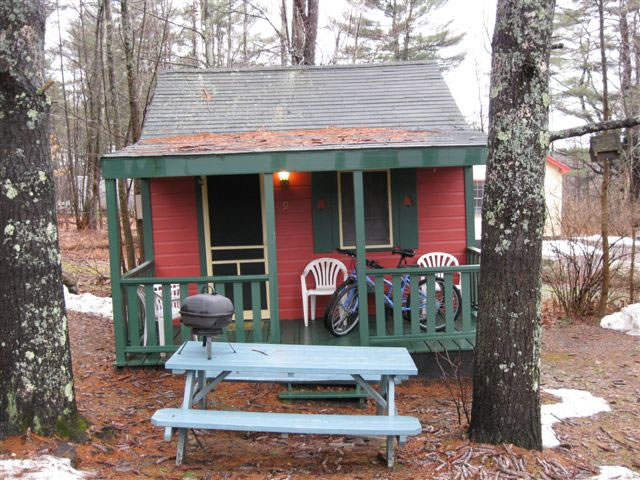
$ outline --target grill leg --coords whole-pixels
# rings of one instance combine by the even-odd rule
[[[210,360],[212,356],[212,341],[210,336],[205,336],[206,340],[207,354],[207,358]]]

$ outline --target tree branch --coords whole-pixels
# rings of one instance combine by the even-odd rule
[[[588,124],[578,127],[550,132],[550,142],[561,139],[580,136],[605,130],[610,130],[622,128],[631,128],[640,125],[640,116],[635,116],[620,120],[614,120]]]

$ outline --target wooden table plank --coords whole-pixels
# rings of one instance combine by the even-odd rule
[[[417,375],[417,369],[407,350],[400,347],[355,347],[300,345],[228,343],[214,342],[212,346],[212,358],[208,361],[205,349],[200,342],[189,341],[183,348],[179,348],[165,364],[166,368],[174,370],[212,370],[242,372],[284,372],[299,373],[379,375]]]

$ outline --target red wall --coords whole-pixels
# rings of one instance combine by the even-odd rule
[[[153,230],[153,238],[156,276],[162,277],[189,276],[200,276],[200,266],[197,213],[195,183],[194,177],[177,177],[173,178],[153,179],[151,183],[151,203]]]
[[[313,252],[311,209],[311,174],[292,172],[289,185],[283,189],[275,177],[274,184],[280,315],[280,319],[302,319],[300,275],[309,261],[315,258],[326,256],[338,258],[350,268],[349,258],[336,253],[317,254]],[[168,179],[154,179],[151,184],[151,191],[156,272],[157,276],[198,276],[200,271],[195,183],[193,178],[172,178]],[[440,251],[452,253],[464,264],[466,243],[464,181],[462,168],[420,169],[417,174],[417,193],[419,241],[417,256],[430,251]],[[396,266],[398,257],[387,253],[370,253],[369,257],[377,260],[385,266]],[[321,319],[328,297],[318,297],[316,318]]]
[[[313,252],[313,245],[311,215],[311,174],[292,172],[289,184],[286,188],[281,188],[275,179],[276,242],[277,246],[280,319],[298,319],[303,318],[301,296],[300,275],[309,261],[315,258],[327,256],[338,258],[350,269],[349,257],[335,253],[318,254]],[[417,193],[419,244],[415,261],[419,255],[432,251],[443,251],[455,255],[461,263],[465,263],[466,236],[465,219],[464,176],[462,168],[418,169],[417,176]],[[381,264],[391,267],[397,265],[398,257],[388,253],[372,253],[367,256],[378,260]],[[316,319],[321,319],[329,296],[317,299]]]

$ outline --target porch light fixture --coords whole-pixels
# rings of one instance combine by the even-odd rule
[[[286,171],[281,171],[279,172],[278,173],[278,177],[280,181],[280,185],[282,186],[286,186],[289,184],[289,180],[290,172]]]

